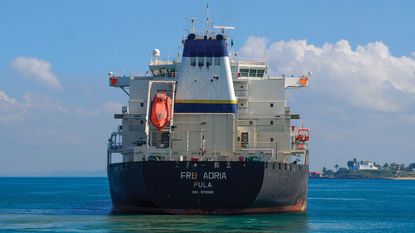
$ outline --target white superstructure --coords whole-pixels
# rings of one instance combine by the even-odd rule
[[[129,105],[124,107],[121,114],[115,114],[115,118],[122,119],[122,124],[109,140],[109,159],[113,153],[121,153],[123,162],[149,160],[174,160],[178,161],[191,160],[226,161],[249,160],[272,161],[307,164],[309,130],[291,124],[291,120],[299,119],[299,115],[293,114],[286,101],[285,93],[288,88],[308,87],[310,73],[299,77],[269,77],[267,64],[263,61],[242,60],[236,57],[230,58],[227,49],[227,36],[222,33],[199,36],[191,33],[184,42],[183,57],[175,61],[164,61],[159,59],[160,51],[156,48],[149,66],[150,76],[119,76],[109,73],[110,86],[122,88],[129,96]],[[172,117],[170,123],[160,131],[150,123],[154,96],[160,92],[165,92],[172,100]]]

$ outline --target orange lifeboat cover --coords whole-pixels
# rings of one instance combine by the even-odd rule
[[[172,106],[171,99],[169,96],[167,96],[166,92],[157,92],[153,102],[150,120],[155,127],[160,131],[170,122],[171,118],[171,110]]]

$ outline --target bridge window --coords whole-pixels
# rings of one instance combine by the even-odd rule
[[[244,69],[240,69],[240,76],[243,77],[263,77],[265,72],[265,69],[261,69],[251,68],[253,69],[246,68],[242,68]]]
[[[205,60],[204,53],[202,52],[201,51],[198,55],[198,65],[199,67],[204,66]]]
[[[220,54],[219,53],[215,53],[215,59],[214,57],[215,61],[215,65],[220,65]]]
[[[195,52],[190,52],[190,64],[191,66],[195,66],[196,64],[196,56]]]
[[[256,77],[257,70],[255,69],[250,69],[249,72],[249,77]]]
[[[240,76],[243,77],[248,77],[249,71],[249,69],[240,69]]]
[[[213,60],[212,56],[212,52],[207,52],[206,55],[206,66],[208,67],[212,65]]]
[[[258,69],[257,72],[256,77],[263,77],[264,75],[265,70],[261,69]]]

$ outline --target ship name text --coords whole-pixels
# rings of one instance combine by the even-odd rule
[[[202,178],[204,180],[226,180],[227,178],[226,172],[204,172]],[[198,180],[198,176],[199,177],[197,172],[181,172],[180,175],[180,179],[191,180]]]

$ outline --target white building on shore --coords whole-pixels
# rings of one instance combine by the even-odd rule
[[[360,161],[362,162],[358,162],[357,166],[357,170],[378,170],[378,166],[377,168],[374,163],[370,161]]]

